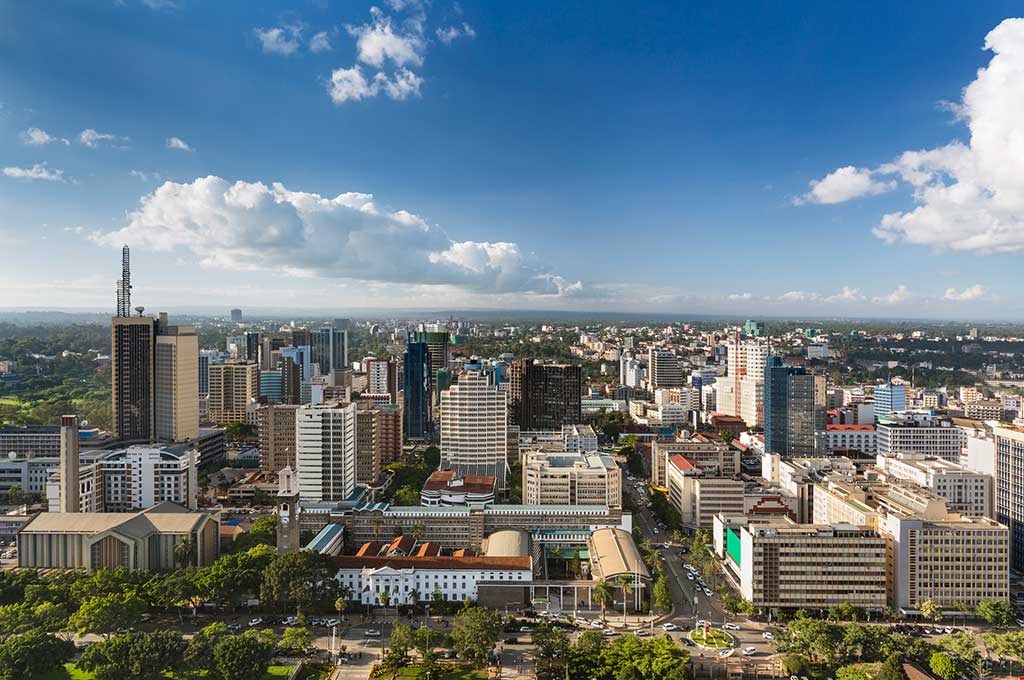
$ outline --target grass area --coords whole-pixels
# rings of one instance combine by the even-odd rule
[[[15,406],[20,405],[21,401],[18,397],[14,396],[0,396],[0,405],[10,405]]]
[[[42,680],[93,680],[94,676],[91,672],[87,672],[80,669],[73,663],[67,663],[63,670],[49,675]],[[288,678],[294,666],[278,665],[269,667],[267,671],[260,680],[279,680],[282,678]]]
[[[486,675],[484,672],[469,668],[461,667],[450,667],[445,669],[443,676],[445,680],[486,680]],[[395,680],[421,680],[421,668],[415,665],[402,668],[398,672]]]
[[[723,649],[731,647],[734,641],[733,637],[727,633],[721,630],[713,628],[709,628],[707,638],[705,638],[703,627],[690,632],[690,638],[695,642],[703,646],[714,649]]]

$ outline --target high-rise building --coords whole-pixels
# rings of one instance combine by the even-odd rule
[[[260,377],[258,365],[254,362],[238,361],[231,361],[223,364],[210,366],[210,386],[208,416],[212,422],[224,424],[232,422],[245,422],[247,405],[259,396],[259,381]]]
[[[458,382],[442,394],[440,409],[441,451],[441,468],[454,470],[462,475],[486,475],[496,477],[498,489],[505,489],[509,487],[507,454],[508,442],[508,415],[507,394],[491,384],[482,372],[469,371],[462,374]]]
[[[812,456],[824,453],[826,441],[825,402],[825,377],[808,373],[804,367],[787,367],[781,357],[768,357],[764,373],[763,417],[764,421],[765,449],[766,453],[776,453],[795,456]]]
[[[257,419],[260,465],[261,471],[276,474],[286,467],[296,465],[296,424],[298,405],[274,404],[267,404],[259,407],[257,411]]]
[[[200,350],[198,361],[198,377],[199,393],[200,397],[204,397],[208,395],[209,389],[209,365],[221,363],[223,359],[220,350]]]
[[[324,327],[310,332],[311,361],[318,366],[320,374],[328,376],[333,372],[340,371],[348,367],[348,335],[347,330],[330,327]]]
[[[243,317],[242,310],[237,308],[230,310],[230,317],[232,321],[236,323],[241,322]]]
[[[620,368],[619,381],[621,385],[632,388],[638,388],[646,378],[646,369],[633,357],[623,353],[620,357]]]
[[[1017,427],[1000,426],[993,429],[995,452],[995,520],[1009,528],[1010,550],[1010,564],[1013,569],[1019,571],[1024,570],[1024,429]]]
[[[157,439],[177,442],[194,439],[198,436],[199,418],[199,356],[197,331],[194,326],[169,325],[165,312],[158,316],[155,355],[155,435]]]
[[[348,498],[356,487],[357,441],[357,408],[355,403],[339,403],[329,404],[303,405],[296,411],[296,458],[301,498],[308,502],[338,501]]]
[[[509,395],[510,409],[513,421],[522,430],[559,430],[564,425],[582,423],[581,400],[583,387],[582,368],[578,365],[554,364],[543,364],[524,359],[512,362],[509,372]]]
[[[258,331],[245,331],[243,335],[244,351],[244,359],[247,361],[252,361],[258,364],[261,362],[263,347],[263,333]]]
[[[112,318],[111,331],[111,361],[112,417],[115,436],[124,441],[150,441],[155,435],[155,382],[154,369],[156,322],[152,317],[118,317]]]
[[[279,369],[275,370],[261,370],[259,373],[259,386],[260,390],[259,395],[261,399],[273,403],[282,403],[282,371]]]
[[[597,453],[551,453],[544,451],[525,452],[522,476],[523,502],[527,505],[604,505],[615,508],[621,507],[622,498],[621,471],[611,458]]]
[[[876,420],[891,413],[906,410],[906,389],[905,385],[888,382],[886,384],[874,387],[874,414]]]
[[[60,512],[69,513],[79,512],[79,458],[78,419],[77,415],[65,415],[61,417],[60,440],[59,496]]]
[[[647,374],[650,385],[650,389],[680,387],[684,385],[683,371],[678,357],[674,353],[652,346],[648,351],[648,363]]]
[[[422,328],[415,333],[415,342],[423,343],[427,345],[430,360],[429,373],[431,393],[435,395],[439,393],[436,382],[436,372],[440,370],[448,370],[450,361],[449,350],[450,335],[447,331],[437,330],[426,330]]]
[[[365,393],[374,395],[387,394],[390,398],[390,403],[397,403],[398,387],[398,365],[394,359],[384,359],[368,358],[366,362],[367,389]]]
[[[764,322],[752,320],[746,320],[743,327],[743,333],[748,336],[753,337],[764,337],[766,333]]]
[[[963,433],[950,419],[941,417],[926,411],[903,411],[889,414],[880,418],[876,427],[877,453],[883,455],[893,455],[906,452],[918,453],[939,458],[958,464],[963,446]]]
[[[719,390],[718,409],[723,412],[741,417],[749,427],[763,427],[764,368],[767,356],[767,344],[759,340],[740,340],[739,334],[735,333],[729,343],[727,360],[728,378],[716,381],[716,385],[728,382],[730,388]]]
[[[282,357],[279,362],[280,384],[280,402],[286,404],[296,404],[300,403],[302,379],[302,370],[300,366],[287,357]]]
[[[433,429],[431,403],[432,388],[429,368],[431,364],[430,353],[426,343],[418,342],[409,342],[404,356],[404,404],[405,420],[404,429],[406,437],[412,439],[423,439],[428,437]]]

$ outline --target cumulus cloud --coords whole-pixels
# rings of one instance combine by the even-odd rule
[[[270,28],[255,28],[254,32],[264,53],[288,56],[297,51],[301,45],[301,39],[302,27],[298,25],[290,25]]]
[[[948,288],[943,296],[946,301],[972,301],[981,298],[986,292],[985,286],[977,284],[959,291],[955,288]]]
[[[436,28],[436,34],[439,40],[446,45],[450,45],[452,42],[461,37],[473,38],[476,37],[476,33],[472,26],[465,22],[463,22],[460,27],[455,25]]]
[[[59,169],[51,169],[47,167],[45,163],[40,164],[35,164],[29,168],[13,167],[5,167],[1,170],[5,176],[16,179],[39,180],[57,182],[65,182],[64,171]]]
[[[883,193],[895,189],[897,185],[896,180],[882,181],[873,180],[874,171],[863,168],[857,168],[853,166],[848,166],[837,169],[820,180],[811,180],[810,185],[810,191],[792,200],[796,206],[807,203],[824,204],[833,204],[842,202],[858,197]]]
[[[135,177],[145,182],[153,180],[159,181],[161,177],[160,173],[156,172],[147,172],[132,169],[129,173],[130,176]]]
[[[357,64],[350,69],[340,68],[334,70],[327,87],[332,100],[335,104],[375,97],[382,93],[395,100],[403,100],[413,96],[419,96],[422,78],[408,69],[398,69],[390,78],[384,72],[379,72],[369,80],[363,74],[361,66]]]
[[[968,142],[955,141],[935,148],[907,151],[874,170],[853,169],[855,173],[897,178],[911,189],[915,206],[912,210],[894,212],[883,215],[872,233],[885,241],[913,243],[981,253],[1024,251],[1024,119],[1020,114],[1024,101],[1024,18],[1011,18],[1003,21],[986,35],[984,47],[993,54],[987,66],[978,70],[976,78],[963,90],[960,101],[943,106],[955,114],[957,120],[966,123],[970,134]],[[861,194],[848,192],[847,199]]]
[[[752,299],[753,295],[749,292],[743,292],[741,293],[732,293],[727,295],[727,299],[731,301],[747,301]]]
[[[381,69],[389,62],[397,67],[422,65],[426,43],[422,34],[423,26],[422,21],[416,18],[405,22],[405,28],[394,29],[392,19],[374,6],[371,10],[372,19],[370,23],[347,27],[349,34],[356,38],[357,60],[365,64]]]
[[[343,193],[331,198],[312,193],[292,191],[277,182],[269,186],[259,182],[229,181],[213,175],[186,183],[166,182],[144,198],[124,228],[92,237],[100,243],[113,246],[128,245],[162,251],[189,250],[203,266],[240,270],[277,271],[293,275],[346,278],[385,283],[447,285],[475,291],[572,296],[584,289],[582,283],[568,281],[511,242],[452,241],[442,231],[415,214],[403,210],[391,211],[378,206],[370,193]]]
[[[819,302],[823,299],[819,293],[797,290],[796,290],[786,292],[779,296],[779,300],[789,302]]]
[[[65,138],[53,136],[41,129],[36,127],[31,127],[20,134],[23,143],[30,145],[43,145],[51,143],[61,143],[66,146],[70,146],[70,141]]]
[[[899,304],[911,300],[913,295],[906,286],[901,284],[890,293],[884,295],[873,297],[872,301],[876,303],[887,304]]]
[[[309,48],[310,52],[319,53],[333,50],[327,31],[321,31],[312,36],[309,42]]]
[[[836,303],[849,302],[858,302],[866,300],[860,289],[847,286],[843,286],[841,290],[838,292],[825,298],[826,302]]]
[[[91,148],[95,148],[101,144],[107,142],[118,143],[127,141],[127,137],[120,137],[116,135],[107,133],[101,133],[93,129],[86,129],[79,133],[78,138],[79,142],[84,145]]]
[[[171,149],[187,151],[191,151],[193,150],[185,141],[178,137],[174,136],[167,138],[166,143],[167,148]]]

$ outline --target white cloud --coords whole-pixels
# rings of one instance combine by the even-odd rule
[[[92,237],[102,244],[117,246],[123,243],[162,251],[189,250],[203,266],[239,270],[271,271],[300,276],[348,278],[385,283],[447,285],[473,291],[555,296],[577,295],[583,288],[582,283],[565,280],[511,242],[452,241],[439,229],[413,213],[381,209],[369,193],[342,193],[331,199],[316,194],[292,191],[277,183],[229,182],[214,175],[185,183],[166,182],[144,198],[123,229]]]
[[[143,181],[146,182],[153,180],[161,181],[161,175],[157,172],[148,172],[136,170],[131,170],[129,173],[130,176],[138,178]]]
[[[845,286],[837,293],[826,297],[824,301],[832,303],[857,302],[863,301],[866,299],[860,289]]]
[[[178,137],[174,136],[167,138],[166,143],[167,148],[171,149],[187,151],[194,151],[185,141]]]
[[[873,297],[872,301],[876,303],[887,304],[899,304],[911,300],[914,296],[905,285],[901,284],[889,294]]]
[[[461,37],[465,37],[472,38],[476,37],[476,33],[472,26],[465,22],[458,26],[437,27],[436,34],[439,40],[446,45],[450,45],[455,40]]]
[[[954,288],[948,288],[943,296],[945,300],[952,301],[972,301],[981,298],[986,292],[985,286],[977,284],[958,291]]]
[[[364,76],[361,66],[357,64],[348,69],[340,68],[332,71],[331,80],[327,87],[333,102],[337,104],[371,98],[383,93],[395,100],[403,100],[413,96],[419,96],[423,80],[420,76],[405,68],[398,69],[390,79],[384,72],[378,72],[370,81]]]
[[[32,145],[43,145],[51,143],[61,143],[66,146],[70,145],[70,141],[64,138],[53,136],[41,129],[36,127],[31,127],[21,133],[20,137],[25,144]]]
[[[40,180],[58,182],[65,182],[64,171],[59,169],[52,169],[47,168],[45,163],[40,164],[34,164],[31,168],[11,167],[5,167],[1,170],[5,176],[17,179]]]
[[[301,47],[301,39],[302,27],[298,25],[290,25],[271,28],[255,28],[254,32],[261,45],[263,52],[268,54],[291,55]]]
[[[85,231],[85,227],[81,226],[73,226],[71,227],[64,227],[63,231],[70,233],[79,234],[83,233]]]
[[[1024,103],[1024,18],[1011,18],[1003,21],[986,35],[984,47],[994,53],[986,67],[978,70],[976,78],[963,90],[960,101],[942,106],[968,125],[970,136],[968,143],[957,141],[930,149],[906,151],[894,161],[880,166],[871,174],[896,177],[912,189],[914,209],[884,214],[872,233],[889,243],[900,241],[982,253],[1024,251],[1024,120],[1020,113]]]
[[[143,4],[154,10],[173,9],[177,8],[177,2],[174,0],[142,0]]]
[[[311,52],[319,53],[333,50],[330,42],[329,37],[326,31],[321,31],[312,36],[309,42],[309,48]]]
[[[858,197],[877,194],[892,190],[896,187],[896,182],[892,180],[879,182],[872,179],[873,171],[852,166],[848,166],[837,169],[820,180],[811,180],[810,185],[810,191],[792,200],[795,205],[799,205],[807,203],[824,204],[831,204],[843,202]]]
[[[372,22],[358,26],[348,26],[347,31],[356,39],[357,57],[360,62],[378,68],[383,68],[388,61],[397,67],[422,65],[426,43],[422,34],[422,22],[416,19],[405,22],[406,30],[395,30],[390,17],[386,15],[377,8],[371,8]]]
[[[91,148],[96,148],[100,143],[107,142],[122,142],[127,141],[127,138],[107,133],[100,133],[93,129],[84,129],[78,136],[79,143]]]
[[[779,298],[779,300],[789,302],[819,302],[822,300],[822,296],[818,293],[798,290],[793,290],[782,294]]]
[[[728,295],[727,299],[731,301],[747,301],[752,299],[753,295],[749,292],[743,292],[741,293],[733,293]]]

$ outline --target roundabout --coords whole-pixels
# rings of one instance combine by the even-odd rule
[[[706,638],[704,628],[697,628],[688,633],[689,638],[698,645],[706,649],[715,650],[731,649],[735,641],[732,635],[720,629],[712,628],[708,628]]]

